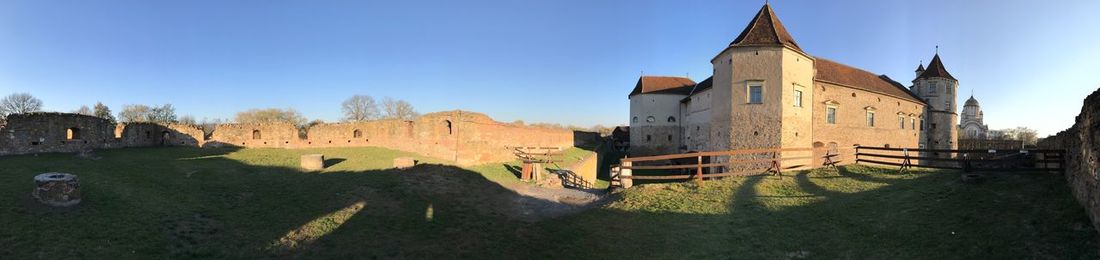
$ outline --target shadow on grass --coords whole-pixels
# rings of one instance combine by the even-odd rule
[[[579,214],[534,222],[528,219],[554,203],[518,194],[467,169],[441,165],[422,164],[406,170],[385,169],[308,173],[289,167],[255,165],[294,159],[232,149],[113,149],[102,153],[102,160],[83,160],[67,155],[0,157],[5,172],[0,177],[0,241],[6,242],[0,254],[17,258],[104,258],[114,256],[144,256],[148,258],[705,258],[1096,258],[1096,235],[1059,176],[1036,174],[1002,175],[978,185],[962,185],[954,172],[895,174],[875,168],[852,166],[831,174],[796,173],[791,177],[758,176],[702,182],[643,185],[624,191],[611,205]],[[81,176],[85,205],[78,210],[60,214],[34,211],[12,201],[26,197],[31,176],[48,171],[72,172]]]
[[[103,159],[96,161],[77,159],[70,155],[60,154],[0,158],[0,164],[7,166],[0,185],[0,217],[8,227],[0,231],[0,240],[13,241],[0,254],[18,257],[41,256],[55,258],[135,255],[178,258],[264,258],[268,257],[345,258],[427,258],[441,256],[525,256],[517,243],[516,227],[528,226],[544,210],[554,207],[558,203],[518,194],[469,170],[452,166],[425,164],[402,170],[390,169],[313,173],[303,172],[294,167],[259,166],[241,161],[233,148],[209,149],[166,148],[162,149],[127,149],[102,151]],[[5,200],[28,195],[31,176],[44,171],[60,171],[78,174],[82,183],[85,204],[72,212],[61,214],[35,211]],[[343,159],[325,160],[328,166]]]
[[[330,159],[325,159],[323,163],[325,168],[331,167],[347,160],[344,158],[328,158]]]

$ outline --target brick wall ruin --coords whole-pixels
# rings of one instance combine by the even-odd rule
[[[10,116],[7,125],[0,129],[4,136],[0,140],[0,155],[52,152],[75,152],[85,149],[162,146],[276,148],[349,147],[373,146],[415,153],[451,161],[460,165],[510,161],[514,159],[511,147],[570,147],[574,145],[574,132],[569,130],[521,126],[497,122],[483,114],[463,111],[448,111],[426,114],[412,121],[398,120],[381,120],[346,123],[322,124],[311,126],[304,138],[300,137],[298,128],[292,124],[282,123],[254,124],[225,124],[217,126],[208,140],[204,140],[202,130],[190,125],[142,123],[112,125],[104,119],[84,115],[56,113],[39,113]],[[79,133],[75,140],[68,140],[65,133],[75,128]]]
[[[1086,210],[1092,221],[1095,228],[1100,232],[1100,174],[1097,173],[1100,169],[1100,129],[1100,118],[1100,89],[1087,97],[1080,113],[1076,118],[1075,124],[1071,127],[1054,135],[1041,140],[1037,145],[1042,149],[1065,149],[1065,177],[1076,199]]]

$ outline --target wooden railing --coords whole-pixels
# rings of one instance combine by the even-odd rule
[[[634,180],[701,180],[707,178],[761,175],[770,174],[782,178],[782,171],[813,169],[824,166],[831,167],[843,161],[843,153],[851,154],[853,147],[831,148],[775,148],[701,152],[627,158],[621,159],[621,164],[612,168],[612,184],[624,187],[630,187]],[[650,174],[640,174],[636,170],[650,171]]]
[[[1064,150],[1039,149],[1035,150],[961,150],[896,148],[858,146],[855,153],[857,163],[868,163],[881,165],[900,166],[902,171],[912,167],[962,170],[967,171],[1062,171],[1064,167]]]

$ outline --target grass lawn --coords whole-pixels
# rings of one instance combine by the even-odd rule
[[[101,160],[82,159],[66,154],[0,157],[0,258],[411,258],[859,258],[1033,258],[1098,259],[1097,235],[1057,174],[994,174],[982,185],[961,184],[957,172],[930,171],[900,174],[895,171],[854,165],[835,172],[798,172],[780,180],[774,177],[730,178],[709,182],[642,185],[618,194],[607,205],[574,215],[534,222],[516,220],[516,201],[529,199],[501,186],[518,184],[513,174],[500,164],[464,168],[425,164],[405,171],[388,169],[394,157],[415,155],[378,148],[339,148],[310,150],[149,148],[100,151]],[[40,207],[29,197],[35,174],[52,171],[69,172],[80,176],[85,202],[73,210],[58,210]],[[321,172],[302,172],[296,169],[299,154],[323,152],[332,166]]]

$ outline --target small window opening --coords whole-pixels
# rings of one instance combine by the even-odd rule
[[[362,137],[362,133],[359,129],[355,129],[353,132],[353,138],[360,138]]]
[[[453,133],[452,122],[449,120],[445,120],[446,128],[447,126],[448,135],[452,135]]]
[[[676,122],[676,118],[672,116],[670,116],[669,118],[668,116],[667,122]]]
[[[79,128],[71,128],[67,129],[67,140],[77,140],[81,139],[81,132]]]
[[[252,133],[252,138],[253,140],[257,140],[261,139],[262,136],[260,130],[253,130]]]

